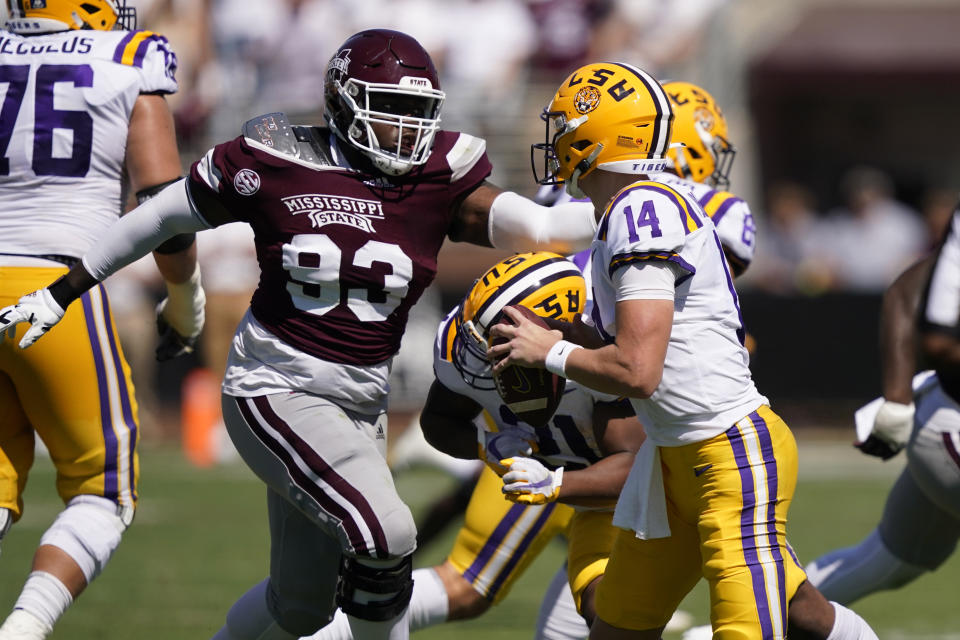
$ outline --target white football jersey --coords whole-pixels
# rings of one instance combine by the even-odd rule
[[[738,263],[736,267],[746,271],[754,256],[756,248],[756,229],[753,217],[746,201],[729,192],[715,190],[708,185],[681,178],[672,173],[663,173],[652,175],[651,179],[668,184],[676,189],[690,192],[713,222],[723,247],[727,250],[729,259]]]
[[[563,397],[554,415],[546,425],[536,428],[519,420],[515,414],[505,405],[495,389],[485,390],[475,388],[465,381],[453,363],[458,339],[456,327],[457,306],[440,324],[434,350],[434,370],[437,380],[450,390],[470,398],[483,407],[493,424],[484,423],[482,427],[491,432],[505,429],[518,428],[528,433],[539,444],[535,457],[553,467],[563,466],[568,470],[580,469],[601,459],[603,454],[595,437],[593,425],[594,403],[617,401],[617,396],[606,394],[580,386],[575,381],[567,380]]]
[[[144,93],[170,94],[178,90],[175,78],[176,58],[164,37],[148,31],[113,31],[77,30],[26,37],[0,30],[0,87],[4,91],[0,124],[0,254],[29,255],[55,254],[80,257],[122,213],[121,179],[123,174],[129,119],[137,97]]]
[[[755,388],[748,366],[748,354],[743,345],[744,329],[737,296],[714,225],[693,197],[688,193],[655,181],[639,181],[620,191],[607,208],[592,246],[593,320],[607,339],[614,340],[616,293],[611,276],[620,269],[665,261],[673,263],[683,275],[676,279],[674,318],[660,386],[649,399],[630,399],[652,442],[667,447],[702,441],[723,431],[767,401]]]

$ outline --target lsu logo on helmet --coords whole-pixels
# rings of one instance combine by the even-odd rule
[[[126,0],[6,0],[8,12],[7,29],[15,33],[24,34],[53,32],[74,29],[115,30],[132,30],[136,28],[136,8],[127,6]]]
[[[495,388],[490,366],[486,356],[490,328],[496,322],[505,306],[518,305],[528,308],[541,317],[571,321],[582,313],[586,302],[586,286],[582,274],[574,264],[562,256],[548,252],[534,252],[513,255],[495,264],[477,280],[460,307],[455,323],[457,335],[452,358],[453,363],[465,381],[476,389],[491,390]]]
[[[600,92],[596,87],[588,86],[583,88],[578,91],[574,99],[574,106],[578,113],[585,114],[595,109],[599,103],[600,99]]]
[[[680,177],[707,184],[717,189],[726,190],[729,186],[729,174],[737,150],[727,138],[728,130],[724,115],[711,94],[692,83],[676,81],[665,83],[664,88],[670,98],[675,115],[673,142],[682,144],[668,150],[668,167]]]
[[[567,190],[573,197],[585,197],[577,182],[596,168],[618,173],[647,174],[662,171],[666,165],[666,154],[670,141],[673,114],[669,98],[659,83],[643,70],[625,63],[595,63],[582,67],[569,76],[561,85],[541,117],[546,123],[545,142],[532,145],[531,159],[535,180],[540,184],[565,184]],[[543,176],[537,170],[537,159],[542,154]]]

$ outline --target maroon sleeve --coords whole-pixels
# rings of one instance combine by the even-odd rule
[[[478,187],[492,173],[492,165],[485,151],[486,144],[483,139],[457,132],[439,131],[431,159],[443,160],[441,164],[444,177],[448,182],[448,193],[452,204]]]
[[[190,170],[190,189],[195,190],[203,190],[212,195],[238,220],[250,222],[256,208],[258,198],[256,197],[261,185],[261,174],[263,170],[253,152],[242,136],[214,146],[199,160],[193,163]]]

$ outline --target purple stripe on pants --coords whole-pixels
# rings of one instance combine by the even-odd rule
[[[109,394],[106,371],[93,314],[93,308],[89,292],[85,292],[81,297],[87,333],[95,365],[100,408],[100,415],[101,429],[104,439],[104,482],[103,497],[113,500],[118,500],[117,456],[118,444],[112,425],[110,410]]]
[[[476,559],[464,573],[464,578],[473,583],[490,560],[496,550],[503,541],[510,530],[516,523],[527,507],[521,504],[514,504],[503,517],[478,554]]]
[[[128,481],[132,497],[136,501],[136,484],[134,458],[138,434],[137,425],[133,415],[132,406],[127,381],[123,372],[120,353],[114,334],[112,324],[112,318],[106,293],[102,285],[97,285],[100,290],[104,320],[116,376],[118,383],[118,391],[124,422],[129,434],[128,450],[126,454],[129,459]]]
[[[547,504],[533,526],[522,539],[521,542],[508,561],[498,574],[493,583],[490,590],[490,597],[497,593],[526,552],[530,545],[542,529],[552,514],[556,506],[557,502],[552,502]]]
[[[763,462],[766,470],[768,502],[767,511],[767,521],[768,543],[773,557],[776,563],[781,620],[785,624],[787,617],[786,583],[784,561],[778,541],[776,527],[776,507],[778,503],[778,478],[776,460],[771,437],[768,427],[763,419],[756,411],[749,416],[755,426],[760,442]]]
[[[774,640],[774,635],[766,593],[763,571],[757,552],[757,543],[754,527],[755,512],[757,507],[755,487],[750,464],[739,428],[735,425],[726,431],[726,434],[734,453],[740,475],[743,506],[741,512],[740,535],[745,560],[751,576],[758,615],[763,640]]]

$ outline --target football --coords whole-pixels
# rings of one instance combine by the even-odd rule
[[[543,369],[512,365],[494,374],[494,381],[498,392],[505,405],[522,421],[534,427],[545,426],[556,410],[563,396],[566,379]],[[538,325],[549,329],[548,324],[539,316],[527,307],[516,305],[510,305]],[[513,325],[513,321],[504,313],[500,313],[493,324],[503,322]],[[504,342],[502,336],[494,339],[493,344],[500,344]]]

